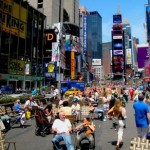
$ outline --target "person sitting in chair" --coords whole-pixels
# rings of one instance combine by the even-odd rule
[[[79,119],[80,108],[80,104],[78,103],[78,99],[77,98],[73,98],[73,103],[71,107],[72,111],[72,114],[76,116],[76,121],[80,120]]]
[[[62,111],[60,111],[59,114],[59,119],[56,119],[53,124],[52,127],[52,131],[57,134],[55,136],[52,140],[52,142],[54,146],[57,149],[55,150],[60,150],[61,148],[60,144],[58,143],[63,140],[64,140],[65,144],[67,148],[67,150],[74,150],[74,148],[71,137],[70,132],[72,131],[72,127],[70,122],[68,118],[67,120],[65,117],[65,113]]]
[[[94,139],[93,134],[95,130],[95,126],[92,121],[92,124],[89,117],[87,117],[83,119],[83,123],[82,123],[75,128],[75,131],[77,131],[77,150],[80,150],[81,148],[81,141],[84,139],[88,139],[90,143],[89,150],[95,149],[94,148]]]
[[[19,115],[18,117],[20,118],[20,126],[23,127],[24,127],[25,119],[25,110],[23,106],[22,108],[19,98],[14,105],[14,109],[15,113]]]

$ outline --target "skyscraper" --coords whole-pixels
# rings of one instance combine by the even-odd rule
[[[68,22],[74,24],[78,26],[79,24],[79,0],[47,0],[29,0],[30,4],[37,9],[43,13],[47,16],[47,28],[51,28],[54,23],[63,22]]]
[[[91,43],[91,45],[88,45],[88,49],[91,49],[92,51],[92,58],[95,59],[102,59],[102,18],[98,12],[96,11],[92,11],[91,13],[90,11],[87,19],[87,29],[88,39],[88,43]]]

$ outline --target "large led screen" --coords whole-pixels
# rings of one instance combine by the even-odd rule
[[[119,15],[113,15],[113,23],[122,23],[122,17],[119,13]]]
[[[113,73],[119,74],[117,73],[123,73],[124,69],[124,56],[123,55],[119,55],[117,56],[113,56]]]
[[[122,39],[114,39],[113,42],[113,46],[114,50],[122,50],[123,48],[123,43]]]

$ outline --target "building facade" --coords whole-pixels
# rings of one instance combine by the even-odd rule
[[[111,62],[112,64],[111,60],[111,56],[112,42],[106,42],[108,43],[103,43],[102,46],[103,52],[102,50],[103,54],[102,61],[104,71],[104,75],[107,76],[109,76],[111,72]]]
[[[92,11],[94,12],[89,12],[87,20],[87,28],[88,40],[87,42],[92,44],[88,45],[88,49],[91,49],[92,53],[92,59],[102,59],[102,18],[98,12],[96,11]]]
[[[46,26],[47,28],[51,28],[52,27],[54,23],[64,22],[68,22],[76,25],[79,26],[79,0],[47,0],[29,0],[30,4],[37,9],[43,13],[47,16]]]
[[[8,0],[10,1],[1,0],[2,4],[0,8],[1,17],[2,21],[0,28],[0,82],[0,86],[4,85],[11,86],[14,92],[19,88],[25,90],[30,89],[34,87],[41,87],[44,80],[43,75],[43,60],[44,36],[44,26],[46,18],[44,15],[32,7],[26,2],[21,1],[17,0]]]

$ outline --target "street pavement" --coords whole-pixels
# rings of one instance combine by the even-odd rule
[[[16,143],[17,150],[53,150],[51,140],[53,136],[54,135],[47,135],[46,137],[36,136],[34,132],[35,128],[35,121],[33,118],[32,120],[28,120],[26,123],[27,127],[22,129],[17,125],[14,126],[11,130],[6,133],[6,141],[15,141]],[[95,141],[96,145],[95,150],[115,150],[116,146],[113,143],[116,141],[117,137],[117,130],[116,132],[113,128],[112,130],[112,121],[110,120],[108,120],[104,122],[97,120],[95,120],[96,130],[95,137]],[[131,138],[136,137],[136,130],[134,120],[134,112],[132,108],[133,102],[130,101],[127,105],[126,107],[127,113],[126,128],[124,129],[123,144],[121,150],[129,150]],[[9,150],[14,150],[13,146],[11,145]]]

